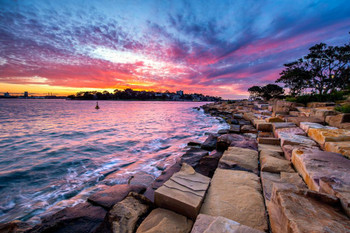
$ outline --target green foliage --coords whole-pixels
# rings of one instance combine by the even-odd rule
[[[343,113],[350,113],[350,104],[346,104],[344,105],[335,107],[335,110]]]
[[[255,98],[260,97],[265,98],[263,99],[268,100],[272,98],[277,98],[283,95],[284,91],[285,90],[281,87],[275,84],[267,84],[267,85],[262,87],[258,86],[253,86],[248,89],[248,90],[250,93],[251,97]]]
[[[306,104],[310,102],[334,102],[340,100],[344,100],[344,92],[338,91],[340,92],[334,92],[330,94],[316,94],[304,95],[293,97],[288,97],[287,96],[286,101],[295,102],[299,103]]]

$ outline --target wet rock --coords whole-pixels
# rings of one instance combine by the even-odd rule
[[[238,125],[230,125],[230,129],[229,132],[232,133],[240,133],[240,127],[242,126]]]
[[[275,137],[280,138],[279,134],[283,133],[287,134],[291,134],[298,135],[306,136],[306,134],[301,128],[297,127],[291,127],[289,128],[284,128],[276,129],[274,132]]]
[[[4,223],[0,224],[0,233],[20,233],[24,232],[28,230],[30,230],[31,226],[28,224],[19,220],[15,220],[7,223]]]
[[[241,224],[232,220],[219,216],[212,216],[203,214],[199,214],[197,218],[195,223],[192,229],[191,233],[219,233],[217,232],[224,233],[262,233],[264,232],[258,230]]]
[[[239,125],[243,126],[246,125],[250,125],[251,124],[250,121],[243,120],[239,120]]]
[[[243,125],[241,128],[241,132],[244,133],[257,133],[257,131],[254,126],[250,125]]]
[[[97,205],[107,209],[110,209],[114,205],[125,198],[130,192],[133,192],[140,193],[146,190],[145,186],[141,185],[120,184],[120,185],[109,186],[102,190],[89,196],[88,201],[95,205]]]
[[[218,131],[219,136],[220,135],[224,134],[228,134],[229,133],[229,129],[222,129]]]
[[[295,232],[350,232],[350,220],[344,215],[343,215],[339,209],[334,207],[336,203],[336,198],[335,200],[330,197],[323,194],[306,190],[295,191],[282,189],[283,190],[274,189],[272,197],[267,207],[268,207],[272,232],[286,233]]]
[[[205,214],[213,216],[221,216],[235,221],[250,227],[263,231],[267,231],[267,223],[264,202],[261,192],[261,187],[259,177],[253,173],[244,171],[237,171],[222,169],[218,168],[215,172],[210,187],[206,196],[200,212],[201,214]]]
[[[218,135],[214,134],[210,134],[203,144],[201,146],[202,149],[210,151],[214,150],[216,147],[216,146]]]
[[[188,143],[187,146],[192,147],[201,147],[201,143],[199,142],[192,141]]]
[[[219,167],[221,168],[237,170],[249,171],[258,174],[258,152],[254,150],[244,148],[234,147],[229,147],[224,153],[222,157],[219,162]]]
[[[193,221],[184,216],[178,214],[174,212],[161,208],[157,208],[152,211],[141,224],[135,233],[166,233],[170,232],[175,233],[186,233],[190,232],[193,224]]]
[[[345,141],[341,142],[326,142],[325,145],[325,150],[329,152],[339,153],[348,158],[349,160],[350,158],[350,141]]]
[[[325,142],[331,142],[346,141],[350,141],[350,130],[340,129],[318,129],[312,128],[308,130],[308,136],[310,137],[318,143],[322,147],[324,146]]]
[[[234,119],[242,119],[243,117],[243,115],[241,114],[233,114]]]
[[[155,190],[162,186],[167,180],[169,180],[172,175],[177,172],[180,171],[181,167],[181,166],[180,162],[176,162],[175,164],[171,166],[164,170],[160,176],[156,178],[150,187],[148,187],[144,194],[147,198],[153,202],[154,200],[154,194]]]
[[[102,223],[107,212],[105,209],[99,206],[95,206],[87,202],[76,205],[77,206],[66,208],[50,216],[45,217],[42,221],[42,223],[29,230],[28,233],[52,232],[53,233],[85,233],[94,232],[98,226]]]
[[[144,186],[146,188],[152,184],[155,178],[154,176],[145,172],[138,172],[136,173],[130,177],[128,184],[140,186]]]
[[[184,163],[186,163],[193,167],[195,167],[199,162],[201,158],[209,154],[208,151],[200,148],[190,148],[181,158],[181,162]]]
[[[155,204],[159,207],[169,209],[176,212],[188,217],[192,219],[196,219],[202,203],[205,194],[210,182],[210,178],[197,173],[195,171],[192,167],[186,164],[183,164],[181,170],[173,175],[172,177],[159,188],[155,192]]]
[[[219,152],[215,150],[208,155],[203,157],[202,157],[198,164],[195,168],[195,171],[201,174],[211,178],[213,175],[215,171],[218,166],[218,163],[223,154],[223,152]]]
[[[252,149],[257,149],[257,145],[256,140],[237,134],[225,134],[227,135],[223,135],[218,138],[217,146],[217,150],[219,151],[223,151],[227,149],[229,146],[233,146],[238,147]]]
[[[148,213],[153,206],[153,204],[146,198],[142,195],[135,193],[130,193],[125,199],[113,206],[106,216],[104,221],[96,231],[96,233],[100,232],[127,233],[131,233],[135,231],[138,221]]]

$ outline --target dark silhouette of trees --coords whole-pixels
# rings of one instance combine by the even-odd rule
[[[329,46],[324,43],[320,43],[309,48],[309,54],[291,63],[285,64],[285,69],[280,74],[280,78],[276,82],[284,83],[286,87],[290,88],[292,96],[299,95],[302,89],[310,88],[314,94],[328,94],[338,90],[349,88],[350,82],[350,43],[340,46]]]
[[[284,94],[284,89],[281,87],[275,84],[267,84],[267,85],[262,87],[258,86],[253,86],[248,89],[248,90],[250,93],[251,97],[255,98],[260,97],[266,99],[264,100],[268,100],[272,98],[277,98]]]

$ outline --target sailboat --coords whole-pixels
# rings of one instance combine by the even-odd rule
[[[98,102],[96,102],[96,106],[95,109],[100,109],[99,104],[98,106]]]

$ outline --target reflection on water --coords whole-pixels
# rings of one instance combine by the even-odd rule
[[[95,109],[96,102],[85,101],[1,99],[0,105],[0,221],[4,222],[17,219],[36,221],[35,215],[39,215],[53,206],[61,208],[83,200],[98,184],[106,184],[110,185],[127,182],[128,177],[134,173],[141,170],[157,176],[162,172],[156,166],[160,161],[167,165],[172,164],[176,158],[183,153],[182,149],[188,141],[195,140],[204,141],[206,132],[215,132],[227,125],[192,108],[204,103],[177,102],[99,101],[100,110]]]

